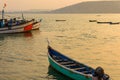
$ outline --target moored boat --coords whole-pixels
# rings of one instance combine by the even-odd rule
[[[0,33],[4,34],[5,33],[14,33],[27,32],[32,30],[33,26],[33,20],[26,22],[25,23],[12,26],[5,26],[0,28]]]
[[[56,20],[56,22],[61,21],[67,21],[65,20]]]
[[[97,22],[97,20],[89,20],[89,22]]]
[[[13,33],[22,32],[26,32],[32,30],[33,26],[34,19],[30,20],[25,20],[23,14],[22,15],[22,20],[18,20],[14,17],[15,18],[6,19],[4,16],[4,9],[6,6],[6,4],[4,4],[4,6],[2,10],[2,19],[0,19],[0,34],[9,33]]]
[[[35,21],[35,19],[28,20],[27,21],[24,17],[22,12],[22,19],[17,19],[16,17],[8,19],[7,20],[4,16],[4,8],[6,7],[3,7],[2,12],[2,19],[0,19],[0,33],[4,34],[5,33],[12,33],[25,32],[30,31],[35,29],[39,29],[40,25],[40,23],[42,19],[39,21]]]
[[[94,71],[94,69],[90,67],[88,67],[88,66],[81,63],[78,63],[78,62],[71,59],[65,56],[59,52],[53,49],[52,47],[48,46],[48,59],[51,66],[58,71],[67,76],[73,79],[78,80],[92,80],[92,77],[91,76]]]
[[[101,22],[99,21],[96,23],[101,24],[108,24],[112,22]]]
[[[118,24],[120,24],[120,22],[110,22],[109,24],[113,25]]]
[[[69,58],[66,56],[55,50],[50,46],[48,44],[48,59],[51,66],[58,71],[63,74],[69,77],[70,78],[74,79],[75,80],[92,80],[93,79],[92,76],[94,73],[95,75],[96,69],[94,69],[84,64],[78,62],[70,58]],[[106,74],[104,74],[101,78],[104,80],[110,80],[109,76]]]

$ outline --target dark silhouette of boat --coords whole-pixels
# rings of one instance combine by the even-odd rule
[[[65,20],[56,20],[56,22],[61,21],[67,21]]]
[[[97,22],[97,20],[89,20],[89,22]]]

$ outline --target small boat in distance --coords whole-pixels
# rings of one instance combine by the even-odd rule
[[[113,25],[120,24],[120,22],[110,22],[109,24]]]
[[[67,21],[65,20],[56,20],[56,22],[61,21]]]
[[[98,24],[110,24],[112,22],[103,22],[97,21]]]
[[[97,20],[89,20],[89,22],[97,22]]]
[[[76,80],[92,80],[92,73],[93,75],[95,71],[96,73],[96,70],[84,64],[78,62],[70,58],[69,58],[66,56],[55,50],[50,46],[48,44],[48,59],[50,64],[54,69],[70,78]],[[109,75],[108,77],[105,73],[102,78],[104,79],[102,80],[109,80]]]

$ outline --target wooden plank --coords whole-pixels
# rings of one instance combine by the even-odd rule
[[[70,61],[68,62],[58,62],[63,65],[72,63],[74,63]]]
[[[77,68],[72,68],[75,70],[81,70],[86,68],[84,67],[81,67]]]

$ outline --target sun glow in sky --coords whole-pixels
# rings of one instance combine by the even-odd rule
[[[8,4],[7,5],[5,9],[8,11],[18,11],[23,10],[24,12],[24,10],[39,9],[44,10],[45,9],[49,10],[47,9],[51,10],[63,7],[78,3],[85,1],[97,1],[95,0],[0,0],[0,11],[3,7],[4,3]]]

